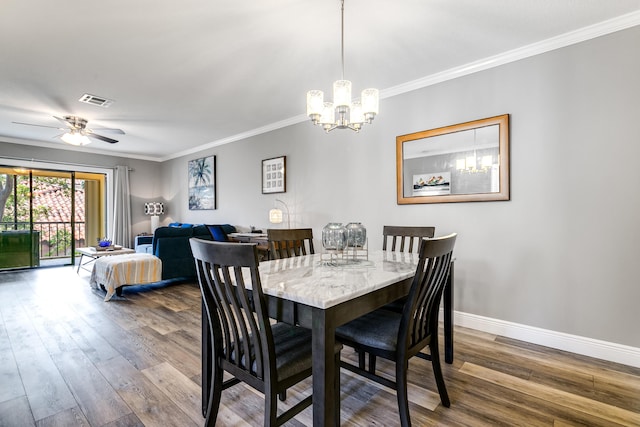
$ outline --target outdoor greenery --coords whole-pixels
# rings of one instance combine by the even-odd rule
[[[14,188],[14,175],[5,174],[0,176],[0,222],[29,222],[30,218],[29,211],[30,204],[29,199],[30,193],[28,176],[17,175],[17,184]],[[33,177],[34,191],[41,191],[46,188],[52,186],[58,186],[66,197],[70,195],[70,185],[67,179],[50,177]],[[49,207],[42,205],[33,205],[33,218],[46,218],[49,213]],[[15,202],[17,196],[17,205]]]
[[[49,256],[70,255],[71,241],[71,234],[68,230],[64,229],[58,229],[55,234],[51,237],[49,245],[50,249],[47,255]]]
[[[0,223],[2,220],[5,209],[5,207],[9,197],[13,195],[13,175],[6,174],[4,175],[0,175]]]

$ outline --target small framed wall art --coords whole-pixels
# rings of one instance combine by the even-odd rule
[[[212,210],[216,209],[216,156],[210,156],[188,161],[188,170],[188,185],[189,210]]]
[[[281,193],[286,192],[286,155],[274,158],[266,159],[262,161],[262,194]]]

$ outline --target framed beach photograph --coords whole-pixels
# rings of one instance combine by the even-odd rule
[[[437,172],[435,173],[424,173],[413,175],[413,189],[412,196],[443,195],[447,195],[451,194],[450,188],[451,184],[451,172]]]
[[[277,158],[266,159],[262,161],[262,194],[281,193],[286,192],[286,156],[276,157]]]
[[[189,210],[212,210],[216,209],[216,183],[215,179],[216,159],[215,155],[192,160],[188,161],[188,180]]]

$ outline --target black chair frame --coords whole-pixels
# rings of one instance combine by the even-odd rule
[[[314,254],[313,235],[311,228],[301,228],[297,229],[268,229],[267,232],[269,248],[269,259],[281,259],[310,254]]]
[[[214,425],[217,417],[222,391],[242,381],[264,394],[265,398],[264,426],[280,426],[312,404],[312,395],[308,396],[281,414],[277,414],[277,395],[284,395],[286,390],[312,374],[311,340],[310,330],[280,322],[272,324],[269,319],[267,302],[262,289],[258,267],[258,252],[255,244],[220,242],[190,239],[191,244],[210,333],[212,368],[208,401],[208,406],[204,412],[206,426]],[[337,403],[339,408],[339,376],[336,375]],[[341,345],[336,345],[336,363],[339,363]],[[229,372],[233,378],[223,382],[223,371]],[[250,284],[246,283],[246,277],[250,277]]]
[[[422,238],[433,238],[435,234],[435,227],[429,226],[385,226],[383,228],[383,245],[382,249],[385,250],[405,252],[405,247],[407,252],[412,253],[414,249],[414,247],[419,248],[419,243]],[[392,242],[389,248],[387,242],[389,240]]]
[[[450,407],[450,402],[443,376],[439,357],[438,334],[438,315],[441,298],[449,273],[456,233],[445,237],[430,239],[423,239],[420,244],[419,255],[420,259],[402,314],[382,308],[337,328],[336,336],[338,341],[355,349],[359,355],[358,367],[346,361],[340,362],[342,367],[378,383],[396,390],[402,427],[411,426],[408,406],[407,385],[408,362],[411,357],[419,355],[421,351],[428,346],[436,384],[443,406]],[[375,356],[395,362],[396,377],[394,381],[376,374]],[[374,331],[383,319],[398,322],[397,336],[385,336]],[[371,355],[368,370],[364,367],[364,353]],[[366,341],[372,339],[377,342]]]

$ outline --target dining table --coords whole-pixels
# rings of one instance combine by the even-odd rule
[[[334,359],[335,331],[337,327],[400,298],[408,294],[418,261],[418,254],[377,250],[368,250],[352,253],[321,253],[289,258],[259,262],[260,281],[267,300],[270,316],[279,320],[294,323],[312,330],[313,395],[313,426],[333,426],[341,408],[335,406],[334,377],[339,374],[339,366],[335,366]],[[443,296],[444,344],[445,362],[453,363],[453,261]],[[202,359],[203,415],[206,411],[212,372],[211,364],[214,356],[209,337],[209,325],[203,320],[203,352]]]

